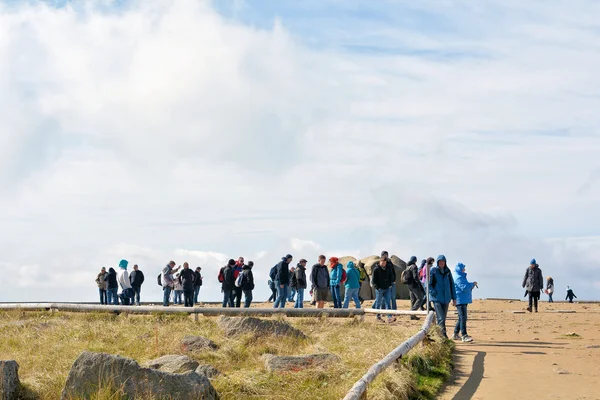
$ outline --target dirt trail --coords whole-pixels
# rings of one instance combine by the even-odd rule
[[[600,400],[600,304],[586,304],[542,303],[538,314],[515,314],[510,311],[523,311],[526,306],[525,302],[493,301],[476,301],[469,309],[468,333],[476,340],[470,344],[457,343],[454,376],[438,398],[444,400],[489,399],[535,399]],[[448,325],[450,333],[456,321],[456,316],[452,313]],[[577,312],[575,313],[556,313],[560,310]],[[565,336],[573,332],[580,336]]]

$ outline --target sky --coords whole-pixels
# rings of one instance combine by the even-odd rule
[[[405,260],[445,254],[450,264],[466,263],[469,278],[480,282],[475,297],[522,298],[522,278],[531,258],[536,258],[545,276],[553,275],[559,298],[569,284],[580,299],[600,300],[600,207],[600,51],[600,3],[590,0],[527,2],[518,0],[360,1],[318,0],[279,2],[264,0],[24,1],[0,0],[0,301],[96,301],[98,296],[94,278],[102,266],[116,266],[121,258],[139,266],[146,276],[141,300],[160,301],[162,292],[155,279],[168,260],[202,267],[205,278],[200,300],[219,300],[218,270],[228,259],[242,256],[255,262],[256,299],[268,297],[268,270],[286,253],[315,262],[317,255],[366,257],[387,250]]]

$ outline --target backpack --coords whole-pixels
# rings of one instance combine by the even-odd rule
[[[159,286],[162,286],[162,274],[163,273],[159,274],[157,278],[157,282]]]
[[[343,268],[342,270],[342,276],[340,282],[342,284],[344,284],[345,283],[347,279],[347,275],[345,270]]]
[[[243,280],[243,275],[245,274],[240,273],[239,274],[235,280],[235,286],[239,288],[240,287],[242,286]]]
[[[405,284],[409,284],[412,283],[413,278],[408,268],[401,272],[401,283]]]
[[[368,277],[365,269],[361,267],[360,269],[359,267],[359,280],[361,283],[365,281]]]
[[[223,283],[225,279],[224,274],[224,267],[220,269],[218,276],[218,281],[221,283]]]
[[[274,267],[272,267],[269,273],[269,276],[272,281],[275,282],[276,278],[277,266],[276,264]]]

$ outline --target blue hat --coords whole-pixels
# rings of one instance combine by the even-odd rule
[[[119,268],[123,269],[127,269],[128,263],[128,261],[123,259],[119,263]]]
[[[409,261],[409,263],[415,263],[417,262],[417,258],[416,256],[412,256]]]
[[[530,261],[530,265],[538,264],[537,263],[535,258],[534,258]]]

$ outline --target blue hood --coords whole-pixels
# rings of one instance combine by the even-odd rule
[[[436,264],[437,266],[440,260],[441,261],[445,261],[447,265],[447,261],[445,256],[444,255],[440,255],[437,257]]]
[[[465,272],[463,272],[463,270],[465,267],[466,266],[462,263],[458,263],[455,267],[455,273],[459,276],[461,276],[466,277],[467,273]]]
[[[537,264],[537,262],[535,258],[534,258],[530,261],[530,265],[535,264]]]
[[[348,261],[347,266],[347,268],[355,268],[355,265],[353,261]]]
[[[124,269],[126,270],[128,265],[128,261],[123,259],[119,263],[119,268]]]
[[[416,264],[417,260],[417,257],[416,256],[412,256],[409,261],[408,265],[411,265]]]

